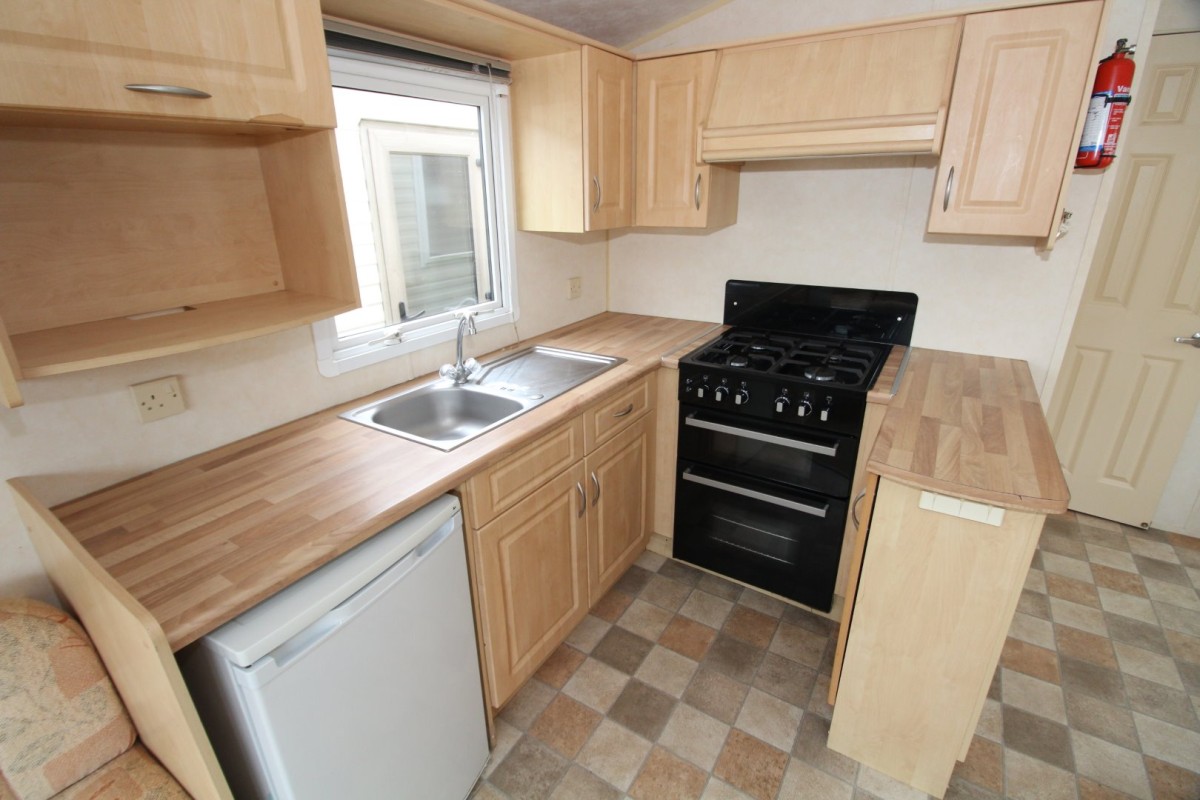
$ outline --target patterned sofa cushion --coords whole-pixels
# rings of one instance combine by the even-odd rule
[[[21,800],[45,800],[90,774],[130,748],[137,733],[87,635],[76,621],[57,608],[30,599],[0,599],[0,768],[10,790]]]
[[[186,800],[190,798],[168,772],[139,743],[100,769],[63,791],[55,800]]]

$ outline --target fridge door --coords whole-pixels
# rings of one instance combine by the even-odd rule
[[[241,668],[224,657],[226,708],[239,718],[234,723],[240,743],[213,741],[237,796],[305,800],[384,797],[466,798],[489,756],[460,514],[455,515],[404,557],[340,605],[249,666]],[[222,650],[205,640],[212,655]]]

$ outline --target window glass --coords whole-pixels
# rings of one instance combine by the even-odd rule
[[[363,307],[315,326],[323,371],[341,372],[352,359],[367,363],[443,340],[456,323],[455,314],[472,310],[484,328],[514,319],[515,306],[508,266],[509,228],[504,163],[507,150],[506,109],[496,106],[507,94],[491,83],[370,62],[332,58],[337,119],[336,138]]]

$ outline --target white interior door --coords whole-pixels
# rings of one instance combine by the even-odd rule
[[[1117,182],[1068,348],[1050,412],[1050,425],[1071,491],[1072,509],[1133,525],[1149,526],[1200,399],[1200,348],[1174,341],[1200,331],[1200,120],[1200,33],[1155,36],[1148,59],[1137,67],[1146,71],[1126,122]]]

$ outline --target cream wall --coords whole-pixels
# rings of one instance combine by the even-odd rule
[[[53,504],[432,371],[453,358],[453,342],[331,379],[319,375],[309,326],[287,332],[183,355],[21,383],[26,404],[16,409],[0,409],[0,480],[23,475],[42,501]],[[481,354],[605,311],[605,242],[602,235],[565,237],[519,234],[516,241],[520,316],[516,325],[485,331],[467,340],[467,354]],[[23,594],[50,599],[51,591],[6,489],[0,489],[0,595]],[[127,386],[170,374],[179,374],[189,410],[180,415],[144,425],[138,421]],[[582,277],[583,297],[565,301],[567,277]]]
[[[937,159],[933,157],[872,157],[751,163],[743,168],[738,224],[713,234],[634,232],[615,235],[611,244],[609,304],[613,310],[715,320],[721,317],[724,280],[738,278],[912,291],[920,297],[913,343],[922,346],[1027,359],[1040,390],[1057,368],[1059,342],[1069,331],[1094,242],[1091,225],[1098,202],[1107,201],[1106,173],[1075,173],[1066,207],[1075,214],[1072,230],[1049,255],[1036,253],[1030,240],[925,235]],[[839,0],[734,0],[710,13],[637,48],[639,53],[716,43],[972,5],[950,0],[905,0],[844,3]],[[1157,0],[1114,0],[1106,39],[1137,38],[1146,13],[1157,9]]]

